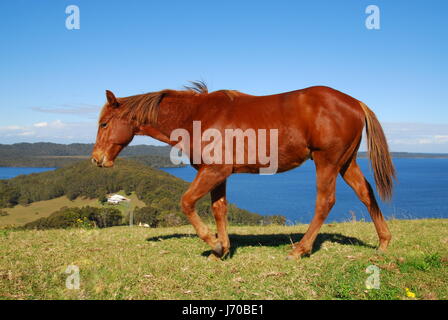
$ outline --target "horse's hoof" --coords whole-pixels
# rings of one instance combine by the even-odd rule
[[[221,243],[222,242],[218,242],[213,249],[212,252],[214,255],[220,258],[223,256],[224,252],[223,247]]]
[[[227,258],[230,254],[230,250],[228,249],[224,249],[223,254],[221,258],[222,259],[223,259]]]
[[[387,247],[381,247],[381,246],[377,248],[377,251],[382,254],[383,254],[387,253],[388,249],[387,251]]]
[[[222,259],[219,257],[215,255],[217,254],[212,253],[207,257],[207,260],[212,261],[219,261]]]
[[[383,242],[381,243],[380,243],[377,249],[379,251],[384,253],[387,252],[388,247],[389,243],[390,242]]]
[[[291,261],[298,260],[300,259],[300,255],[290,254],[289,253],[286,257],[286,261],[287,260]]]

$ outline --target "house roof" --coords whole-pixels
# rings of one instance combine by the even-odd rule
[[[110,200],[129,200],[129,199],[123,196],[116,194],[112,195],[107,198]]]

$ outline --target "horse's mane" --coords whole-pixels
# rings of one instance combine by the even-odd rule
[[[167,89],[155,92],[151,92],[122,98],[118,98],[118,102],[122,105],[117,111],[117,117],[131,121],[135,121],[137,125],[152,124],[156,124],[160,104],[163,98],[171,94],[181,93],[195,95],[206,95],[218,93],[224,93],[232,102],[235,97],[243,94],[235,90],[220,90],[209,93],[207,85],[202,81],[191,81],[189,86],[184,86],[184,90],[177,91]],[[100,120],[105,113],[105,107],[101,113]]]
[[[160,102],[169,90],[163,90],[161,91],[148,93],[131,96],[124,98],[119,99],[119,103],[122,105],[119,109],[117,116],[122,119],[125,119],[131,121],[135,121],[138,125],[142,125],[148,123],[157,123],[157,114],[158,116]]]
[[[201,94],[208,94],[208,88],[205,82],[203,81],[190,81],[190,84],[192,85],[188,85],[184,86],[185,90],[191,92]]]
[[[183,86],[186,90],[187,91],[199,94],[207,94],[209,93],[208,88],[205,82],[203,81],[190,81],[191,85],[187,86]],[[225,89],[227,90],[220,90],[212,92],[213,93],[223,93],[231,100],[240,95],[244,95],[242,93],[236,90],[231,90]]]

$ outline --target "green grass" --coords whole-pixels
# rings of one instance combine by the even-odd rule
[[[233,246],[231,256],[222,261],[214,261],[207,258],[210,249],[197,238],[191,226],[153,229],[134,227],[119,227],[89,230],[81,229],[36,231],[23,231],[1,230],[0,238],[0,297],[4,299],[413,299],[406,296],[406,287],[416,295],[415,299],[448,299],[448,220],[444,219],[426,220],[393,220],[389,222],[393,237],[389,251],[383,255],[376,251],[377,238],[372,224],[363,222],[336,223],[324,225],[318,238],[312,255],[297,261],[285,260],[292,240],[297,242],[306,230],[306,225],[290,226],[229,227]],[[69,264],[80,268],[80,290],[70,290],[65,287],[66,276],[64,272]],[[364,271],[370,264],[380,268],[380,289],[366,289],[365,282],[369,274]]]
[[[81,207],[85,206],[100,207],[104,206],[96,199],[78,198],[74,200],[69,200],[65,195],[54,199],[43,201],[35,202],[25,206],[21,205],[18,205],[12,208],[6,208],[2,209],[9,214],[6,216],[0,216],[0,227],[5,226],[20,226],[38,219],[42,217],[47,217],[52,213],[63,207]],[[129,196],[125,196],[131,200],[129,208],[122,204],[116,205],[105,205],[119,209],[125,214],[126,211],[133,210],[136,206],[143,207],[146,205],[138,199],[134,192]],[[123,191],[116,193],[124,195]]]

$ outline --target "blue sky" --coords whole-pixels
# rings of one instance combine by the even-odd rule
[[[259,95],[288,91],[314,85],[328,85],[366,102],[375,112],[383,124],[393,151],[448,152],[448,106],[446,95],[448,84],[448,1],[441,0],[385,1],[370,0],[292,1],[93,1],[60,0],[18,1],[7,0],[0,3],[1,48],[0,53],[0,143],[48,141],[66,143],[95,141],[97,111],[105,101],[104,90],[111,89],[118,97],[168,88],[179,89],[189,80],[203,79],[214,90],[228,88]],[[366,7],[372,4],[380,8],[380,30],[369,30],[365,27]],[[80,30],[68,30],[65,26],[67,5],[77,5],[80,10]],[[155,143],[151,138],[138,138],[133,143]]]

